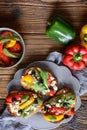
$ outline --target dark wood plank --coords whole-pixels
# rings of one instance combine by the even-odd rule
[[[58,14],[64,17],[74,26],[76,30],[79,30],[82,25],[86,23],[86,19],[87,13],[86,8],[87,10],[87,3],[81,2],[74,3],[76,2],[71,3],[67,3],[67,4],[62,2],[62,3],[57,2],[56,4],[49,4],[41,2],[39,4],[39,1],[35,2],[28,2],[26,4],[26,0],[25,2],[13,2],[9,1],[8,3],[2,2],[0,5],[0,27],[9,27],[14,29],[19,32],[24,33],[45,33],[45,31],[48,19],[51,17],[53,17],[53,15]],[[80,16],[79,14],[80,11]],[[35,6],[34,4],[35,3]]]

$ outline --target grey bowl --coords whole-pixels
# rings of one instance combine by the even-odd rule
[[[22,54],[20,58],[14,65],[6,67],[4,66],[0,66],[0,69],[10,69],[14,67],[15,67],[21,63],[24,57],[25,53],[25,44],[23,39],[19,33],[12,29],[6,27],[2,27],[1,29],[0,27],[0,32],[3,31],[7,30],[12,32],[12,33],[20,38],[20,43],[22,46]]]

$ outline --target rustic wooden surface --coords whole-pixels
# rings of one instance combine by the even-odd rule
[[[34,61],[43,60],[44,60],[49,53],[55,51],[63,52],[64,47],[63,47],[47,37],[45,34],[46,25],[49,18],[57,14],[61,15],[66,19],[71,22],[71,23],[76,30],[77,34],[76,41],[74,42],[80,42],[79,38],[79,34],[81,26],[87,23],[87,4],[86,0],[20,0],[0,0],[0,27],[8,27],[13,29],[19,32],[22,36],[25,42],[26,48],[26,53],[24,58],[21,64],[18,66],[12,69],[8,70],[0,69],[0,111],[1,113],[5,106],[4,104],[6,95],[7,95],[7,85],[9,82],[13,77],[15,72],[19,69],[25,67],[30,63]],[[85,94],[81,97],[82,103],[82,104],[81,108],[77,111],[75,116],[73,120],[67,124],[65,124],[53,130],[87,130],[87,94]]]

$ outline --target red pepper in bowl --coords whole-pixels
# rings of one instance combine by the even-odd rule
[[[84,47],[78,44],[72,44],[74,45],[70,45],[69,48],[68,46],[63,57],[62,62],[71,69],[74,70],[81,70],[85,68],[87,63],[87,49]]]

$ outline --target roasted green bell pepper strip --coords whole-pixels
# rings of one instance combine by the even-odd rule
[[[62,18],[58,16],[58,17],[53,18],[49,23],[48,21],[48,25],[46,29],[46,35],[50,38],[54,40],[63,45],[65,45],[71,42],[75,39],[76,34],[75,31],[71,25]]]
[[[2,52],[3,50],[3,54],[4,54],[9,57],[14,58],[20,58],[21,57],[21,53],[13,53],[8,50],[9,49],[3,48]]]
[[[0,39],[0,43],[6,43],[10,41],[11,40],[21,41],[19,40],[21,39],[17,36],[5,36],[1,38]]]

